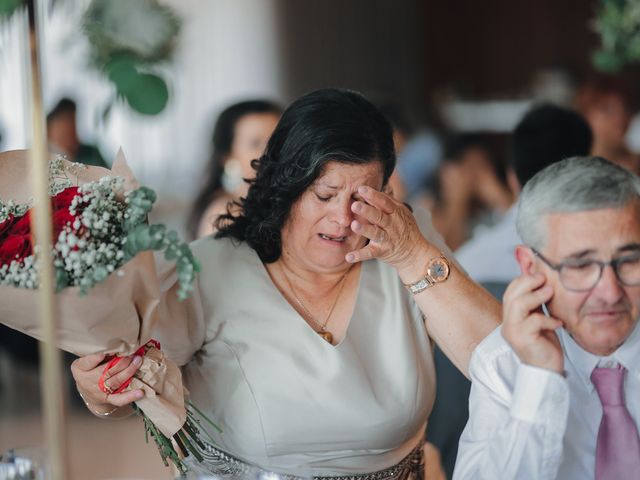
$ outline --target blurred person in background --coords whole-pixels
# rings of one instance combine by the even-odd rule
[[[212,141],[212,151],[209,162],[203,175],[205,179],[204,185],[194,201],[188,222],[188,230],[193,239],[212,234],[215,230],[214,223],[218,216],[227,212],[228,204],[245,196],[248,190],[248,184],[244,179],[252,179],[256,173],[250,162],[261,157],[268,140],[274,130],[282,111],[281,107],[275,103],[267,100],[258,99],[236,103],[226,108],[218,117],[214,127]]]
[[[68,160],[94,166],[98,166],[108,168],[107,164],[104,160],[97,147],[89,144],[82,143],[78,136],[76,118],[77,107],[75,102],[68,98],[62,98],[49,113],[46,119],[48,144],[51,152],[65,155]]]
[[[600,75],[589,78],[578,90],[575,100],[576,109],[585,117],[593,132],[593,145],[591,154],[595,156],[601,156],[630,170],[636,174],[640,174],[640,156],[630,151],[626,143],[626,136],[631,120],[631,90],[624,80],[618,77]]]
[[[528,180],[536,173],[550,164],[571,156],[587,155],[592,147],[593,138],[590,127],[581,115],[573,111],[550,104],[544,104],[532,108],[516,126],[511,143],[511,152],[507,175],[509,185],[517,195]],[[516,245],[521,242],[515,229],[516,205],[514,204],[497,224],[480,232],[459,248],[456,252],[456,257],[462,266],[473,279],[484,284],[498,284],[502,287],[494,293],[499,297],[507,284],[521,273],[513,254]]]
[[[413,133],[413,128],[402,109],[394,103],[384,102],[377,105],[378,108],[390,123],[393,129],[393,138],[396,155],[398,162],[389,180],[389,186],[395,198],[403,202],[407,197],[407,192],[404,180],[400,175],[398,166],[401,159],[403,150],[412,137]]]
[[[509,183],[518,194],[529,179],[549,165],[567,157],[587,155],[591,148],[592,136],[588,123],[577,113],[561,107],[547,104],[532,108],[514,129],[508,175]],[[455,252],[458,261],[472,278],[490,291],[496,298],[501,299],[508,284],[521,274],[514,254],[516,247],[521,241],[516,230],[517,205],[514,204],[499,223],[475,236]],[[451,479],[458,449],[458,442],[468,418],[468,401],[471,384],[449,361],[439,349],[435,349],[435,363],[437,375],[436,401],[427,432],[427,439],[440,449],[443,465],[447,474]]]
[[[406,137],[398,153],[397,175],[403,186],[405,199],[412,201],[422,194],[424,184],[437,170],[443,155],[442,137],[446,129],[439,120],[439,116],[432,111],[426,111],[427,118],[423,125],[413,129],[411,135]]]
[[[453,136],[447,141],[442,162],[436,174],[427,183],[427,191],[415,203],[431,211],[434,226],[442,235],[447,245],[453,250],[457,249],[470,235],[473,227],[485,213],[503,215],[513,203],[513,194],[498,173],[498,166],[487,145],[479,135],[462,134]]]

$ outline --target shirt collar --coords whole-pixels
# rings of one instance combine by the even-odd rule
[[[577,374],[584,383],[586,387],[589,391],[593,391],[594,387],[591,381],[591,374],[593,370],[603,358],[611,359],[617,362],[625,368],[631,375],[640,376],[640,321],[637,321],[635,326],[632,332],[625,342],[614,352],[606,357],[598,356],[588,352],[578,345],[565,329],[561,329],[560,338],[565,353],[565,357],[574,367]]]

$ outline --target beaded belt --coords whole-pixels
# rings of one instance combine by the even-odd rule
[[[341,476],[314,476],[312,480],[422,480],[424,468],[423,446],[421,442],[403,459],[397,464],[386,469],[368,473],[359,473]],[[205,442],[205,450],[200,452],[205,460],[198,466],[193,465],[197,471],[204,466],[207,472],[223,476],[229,479],[244,479],[249,475],[255,477],[255,467]],[[277,474],[281,480],[303,480],[303,477],[286,474]]]

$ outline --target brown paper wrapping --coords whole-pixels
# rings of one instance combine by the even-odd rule
[[[84,296],[80,296],[78,287],[69,287],[56,295],[58,308],[57,347],[80,356],[95,353],[129,355],[148,341],[162,311],[172,311],[171,305],[178,302],[173,289],[162,293],[153,252],[142,252],[93,288]],[[160,351],[153,348],[148,351],[129,388],[145,390],[146,397],[136,403],[165,436],[170,438],[180,429],[186,420],[184,401],[185,391],[183,387],[180,369]],[[43,331],[37,315],[37,291],[0,285],[0,322],[39,340],[43,340]],[[0,153],[0,198],[5,202],[12,199],[18,203],[27,203],[31,197],[30,192],[28,152],[23,150]],[[98,167],[84,167],[77,176],[78,186],[106,176],[122,176],[125,180],[125,190],[139,186],[120,151],[111,170]]]

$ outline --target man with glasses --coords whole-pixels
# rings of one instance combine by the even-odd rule
[[[574,157],[549,166],[530,180],[521,192],[517,221],[518,232],[525,245],[517,246],[516,257],[523,274],[509,285],[504,298],[503,325],[487,337],[475,350],[470,365],[472,384],[469,421],[461,437],[454,479],[563,479],[585,479],[608,480],[640,478],[640,442],[637,425],[640,418],[640,327],[636,327],[640,305],[640,179],[628,171],[598,157]]]

